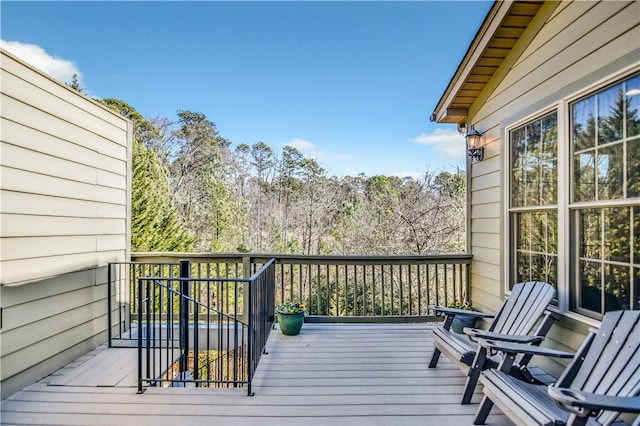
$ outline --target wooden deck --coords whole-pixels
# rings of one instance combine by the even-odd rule
[[[143,394],[136,394],[135,364],[135,349],[101,347],[52,375],[2,401],[0,423],[4,425],[18,424],[77,425],[280,425],[292,423],[302,425],[471,425],[481,395],[477,390],[471,405],[459,405],[465,377],[443,356],[437,369],[428,369],[427,365],[433,349],[429,325],[342,325],[306,324],[299,336],[283,336],[278,329],[272,332],[268,345],[268,354],[263,356],[254,381],[255,397],[246,397],[246,389],[151,388]],[[509,421],[503,414],[492,414],[486,424],[510,425]]]

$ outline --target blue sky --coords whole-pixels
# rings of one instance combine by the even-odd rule
[[[336,176],[363,173],[369,176],[380,174],[412,175],[464,166],[464,140],[452,125],[434,125],[428,119],[492,4],[484,1],[321,2],[17,2],[1,1],[1,46],[60,80],[70,82],[74,72],[87,93],[95,97],[112,97],[124,100],[148,117],[164,116],[175,120],[177,110],[189,110],[203,113],[216,124],[218,131],[235,145],[263,141],[279,152],[285,144],[292,145]]]

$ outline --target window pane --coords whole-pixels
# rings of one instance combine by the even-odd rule
[[[540,174],[541,178],[540,189],[540,204],[542,205],[557,204],[557,161],[549,161],[541,163],[541,169]]]
[[[640,309],[640,268],[634,268],[635,272],[634,277],[634,304],[633,309],[635,310]]]
[[[622,207],[624,208],[610,208],[604,209],[604,259],[620,262],[630,262],[630,252],[631,248],[630,243],[630,208]]]
[[[594,151],[587,152],[575,155],[574,170],[574,179],[575,183],[574,196],[575,201],[586,201],[595,200],[595,164]]]
[[[541,124],[542,158],[545,160],[551,160],[557,158],[557,118],[556,114],[551,114],[541,119]]]
[[[632,234],[634,237],[634,263],[640,265],[640,206],[635,206],[637,207],[633,207],[634,213],[634,220]]]
[[[511,193],[511,207],[518,207],[557,204],[557,114],[554,112],[511,131],[509,136],[512,153],[511,180],[512,184]]]
[[[531,211],[512,214],[514,242],[514,261],[513,280],[512,284],[525,281],[538,280],[546,281],[555,287],[557,283],[557,211]]]
[[[623,169],[624,165],[623,158],[623,144],[619,143],[608,147],[599,149],[598,154],[598,200],[623,198]]]
[[[624,110],[624,93],[622,83],[597,94],[598,111],[598,144],[601,145],[611,142],[621,140],[623,136]]]
[[[525,205],[524,199],[525,191],[525,181],[524,166],[526,157],[525,128],[520,128],[510,132],[510,137],[512,148],[512,167],[513,171],[512,176],[512,206],[520,207]]]
[[[627,266],[611,265],[607,265],[606,270],[607,272],[604,278],[605,283],[604,288],[604,294],[605,312],[625,309],[629,309],[630,305],[630,279],[629,274],[630,268]]]
[[[524,176],[524,170],[520,168],[521,169],[514,169],[512,173],[512,196],[511,205],[515,207],[520,207],[525,205],[524,198],[524,191],[525,187]]]
[[[546,248],[546,216],[544,212],[537,213],[536,211],[531,213],[527,214],[531,222],[531,245],[527,248],[533,252],[545,252]]]
[[[531,164],[535,164],[537,159],[538,159],[541,151],[541,120],[536,120],[536,121],[525,126],[527,148],[528,156],[528,160]]]
[[[553,210],[554,211],[547,211],[547,220],[546,224],[547,236],[547,253],[556,254],[558,253],[557,249],[558,239],[558,230],[557,226],[558,222],[558,218],[557,211]]]
[[[572,105],[572,116],[573,120],[572,125],[573,143],[576,151],[596,146],[595,145],[595,97],[590,97]]]
[[[636,139],[636,140],[628,142],[627,147],[627,198],[640,197],[640,139]]]
[[[510,138],[512,149],[512,169],[522,168],[525,155],[526,144],[525,143],[525,128],[519,128],[510,132]]]
[[[516,265],[515,278],[514,283],[510,283],[513,288],[513,284],[521,282],[526,282],[531,280],[530,273],[530,257],[529,253],[519,250],[516,253]]]
[[[580,284],[580,292],[579,307],[600,313],[602,312],[601,307],[602,306],[601,299],[601,275],[600,264],[595,262],[581,261],[580,266],[578,281]]]
[[[626,99],[627,105],[626,109],[627,121],[627,138],[640,135],[640,75],[631,79],[626,82]]]
[[[592,209],[587,209],[579,211],[580,253],[581,258],[599,259],[601,250],[601,231],[600,210]]]

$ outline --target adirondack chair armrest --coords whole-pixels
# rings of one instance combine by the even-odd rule
[[[466,334],[473,338],[480,338],[490,340],[498,340],[504,342],[522,343],[527,344],[539,342],[543,340],[545,336],[527,335],[513,335],[498,333],[491,332],[484,330],[473,328],[467,327],[462,331]]]
[[[607,410],[632,413],[640,413],[640,397],[629,397],[611,396],[552,386],[548,386],[548,394],[561,405],[584,408],[594,411]]]
[[[477,318],[493,318],[494,314],[485,313],[477,311],[467,310],[452,308],[445,307],[434,305],[429,305],[429,308],[437,313],[442,313],[442,314],[455,316],[456,315],[464,315],[473,316]]]
[[[518,354],[527,354],[544,356],[562,358],[572,358],[576,354],[527,344],[485,339],[479,338],[478,343],[479,345],[489,350],[500,351],[507,353]]]

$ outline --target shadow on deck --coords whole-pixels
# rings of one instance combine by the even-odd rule
[[[471,425],[481,396],[477,390],[472,404],[464,406],[459,404],[466,377],[444,357],[436,369],[426,368],[434,348],[429,325],[378,325],[306,324],[299,336],[284,336],[277,329],[272,333],[267,346],[268,354],[263,356],[254,379],[255,397],[247,397],[245,389],[150,388],[142,395],[136,394],[136,350],[128,348],[99,348],[52,375],[2,401],[2,424],[113,425],[177,425],[181,424],[266,425],[280,425],[292,423],[305,425]],[[486,424],[512,424],[503,414],[492,414]]]

